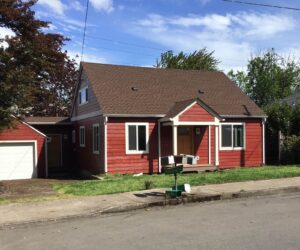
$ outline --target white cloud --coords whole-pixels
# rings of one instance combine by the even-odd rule
[[[82,5],[79,1],[73,1],[69,3],[68,6],[69,9],[73,9],[77,11],[85,11],[85,9],[86,7]]]
[[[84,53],[83,60],[84,61],[88,62],[103,63],[107,63],[107,59],[103,57],[97,55],[93,53],[94,54],[88,53]],[[81,55],[82,54],[78,51],[68,51],[68,55],[69,55],[71,59],[75,59],[78,65],[80,63]]]
[[[249,36],[256,36],[269,37],[282,32],[289,31],[295,28],[296,22],[292,17],[284,15],[263,14],[253,13],[249,13],[243,12],[236,15],[230,15],[232,22],[238,26],[238,28],[243,29],[245,34]]]
[[[60,15],[64,15],[64,11],[65,7],[61,1],[59,0],[40,0],[37,2],[41,5],[46,6],[44,7],[49,7],[53,12]]]
[[[97,10],[99,11],[103,11],[109,13],[113,11],[114,10],[113,1],[114,0],[90,0],[91,5]]]
[[[257,43],[261,42],[265,44],[276,36],[295,29],[296,25],[296,21],[293,17],[280,14],[279,15],[251,12],[240,12],[236,14],[226,14],[222,15],[218,14],[200,15],[174,16],[168,17],[155,14],[148,15],[146,18],[136,21],[130,28],[129,32],[148,40],[162,45],[177,52],[180,51],[190,52],[205,47],[210,51],[215,51],[215,57],[222,61],[221,68],[227,71],[232,68],[237,69],[243,69],[252,53],[257,51]]]

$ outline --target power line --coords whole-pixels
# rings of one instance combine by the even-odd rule
[[[87,24],[88,10],[89,4],[89,0],[87,0],[86,9],[85,17],[85,21],[83,33],[82,49],[81,52],[81,62],[83,59],[83,55],[85,43],[86,29]]]
[[[239,4],[251,5],[258,6],[267,7],[283,9],[291,10],[300,11],[300,8],[291,7],[285,6],[272,5],[266,4],[257,3],[249,2],[234,0],[223,0],[221,1],[227,2]]]

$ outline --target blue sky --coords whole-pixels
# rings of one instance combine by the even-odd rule
[[[89,61],[113,64],[148,66],[152,66],[161,53],[167,50],[190,52],[204,47],[215,51],[215,56],[221,61],[220,69],[226,71],[230,69],[245,69],[247,62],[251,55],[255,55],[267,49],[272,48],[286,56],[293,55],[300,57],[300,34],[299,30],[300,18],[300,11],[295,11],[229,3],[219,0],[90,0],[84,54],[84,60]],[[72,39],[65,45],[71,56],[80,55],[82,39],[86,0],[40,0],[35,8],[38,18],[52,22],[49,31],[61,33]],[[265,0],[261,1],[251,0],[253,2],[259,2],[267,4],[275,4],[300,8],[300,2],[295,0],[277,1]]]

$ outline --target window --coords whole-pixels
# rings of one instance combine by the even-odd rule
[[[80,105],[84,104],[88,102],[88,87],[85,87],[79,90],[79,105]]]
[[[148,123],[126,123],[126,153],[129,154],[135,154],[148,153]]]
[[[85,147],[85,127],[83,126],[81,126],[79,131],[81,131],[79,133],[80,147]]]
[[[222,124],[221,127],[221,149],[226,150],[233,150],[244,149],[245,145],[244,138],[245,133],[244,132],[244,124]]]
[[[72,130],[72,143],[75,144],[76,142],[76,131],[74,130]]]
[[[93,153],[98,154],[99,154],[99,124],[94,124],[93,127]]]

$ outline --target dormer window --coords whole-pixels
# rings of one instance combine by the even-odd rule
[[[88,87],[85,87],[79,90],[79,105],[80,105],[84,104],[88,102]]]

